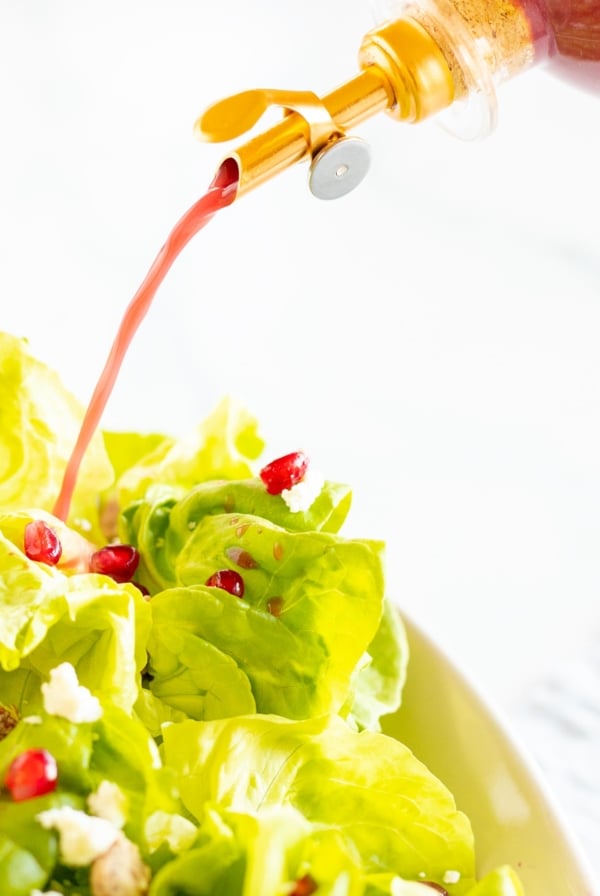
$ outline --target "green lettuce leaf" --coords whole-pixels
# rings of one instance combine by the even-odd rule
[[[377,631],[383,609],[382,544],[334,536],[349,510],[351,494],[346,486],[328,482],[307,512],[292,513],[281,496],[269,495],[260,479],[201,483],[181,499],[175,489],[157,485],[124,512],[124,538],[138,548],[142,559],[136,577],[155,595],[152,601],[153,629],[148,646],[151,693],[174,710],[200,720],[261,711],[301,718],[339,710],[348,696],[352,673]],[[203,585],[215,571],[226,568],[238,569],[246,584],[243,602]],[[398,678],[398,663],[393,661],[386,677],[387,697],[376,696],[368,718],[375,719],[379,708],[387,711],[392,677]],[[155,702],[145,700],[143,718],[161,718]],[[362,687],[365,697],[373,675]],[[377,641],[387,643],[383,633]],[[376,683],[381,692],[382,677]]]
[[[83,809],[83,799],[62,791],[23,802],[10,802],[0,797],[0,891],[3,896],[29,896],[34,889],[44,890],[58,862],[58,841],[55,832],[45,829],[36,821],[35,816],[40,812],[68,805],[76,809]]]
[[[291,807],[302,814],[309,822],[337,829],[357,849],[365,874],[391,873],[414,881],[424,874],[426,879],[442,883],[449,868],[460,873],[459,883],[445,885],[451,894],[465,894],[475,882],[473,837],[468,820],[457,808],[451,794],[404,745],[380,733],[354,731],[338,716],[295,722],[272,716],[251,716],[242,718],[209,722],[188,721],[164,728],[164,759],[186,783],[181,787],[182,799],[191,815],[202,822],[207,805],[216,805],[230,811],[259,816],[272,808]]]
[[[101,718],[94,722],[76,724],[64,718],[48,714],[42,709],[38,715],[24,718],[0,744],[0,775],[3,780],[12,761],[22,752],[42,746],[55,758],[58,769],[58,789],[55,793],[57,798],[79,799],[77,807],[92,812],[86,801],[104,781],[119,787],[122,797],[123,829],[126,836],[138,845],[145,855],[151,851],[146,834],[146,824],[149,817],[158,812],[168,816],[184,811],[178,795],[173,773],[162,766],[155,743],[139,721],[116,707],[104,703]],[[19,803],[23,808],[23,823],[29,825],[40,808],[39,797]],[[7,813],[12,812],[16,824],[16,811],[10,798],[4,796],[0,801],[0,832]],[[15,829],[12,833],[16,837],[19,832]]]
[[[181,698],[174,702],[181,681],[180,697],[189,698],[190,662],[205,641],[232,659],[250,682],[257,710],[299,719],[340,710],[348,696],[351,675],[378,629],[383,607],[383,576],[380,543],[345,539],[324,532],[290,532],[256,517],[227,514],[204,517],[189,536],[187,543],[176,559],[176,577],[189,587],[176,587],[157,594],[152,600],[152,629],[148,643],[150,690],[178,709],[184,708]],[[246,584],[243,601],[221,589],[193,583],[204,582],[217,570],[238,565]],[[202,707],[195,718],[215,718]],[[204,674],[218,680],[208,665]],[[276,614],[269,612],[274,600],[278,601]]]
[[[78,434],[84,411],[83,407],[64,387],[57,374],[30,354],[26,341],[0,332],[0,433],[0,506],[4,510],[38,507],[51,511],[60,489],[65,468]],[[74,527],[87,533],[95,531],[97,525],[99,493],[110,486],[114,479],[114,473],[105,450],[101,434],[97,434],[92,440],[84,458],[72,504],[70,519]]]
[[[142,439],[137,433],[105,433],[106,446],[120,473],[116,488],[119,504],[124,507],[144,496],[149,486],[156,482],[177,487],[183,493],[201,481],[217,479],[238,479],[253,475],[250,463],[258,458],[265,444],[258,433],[258,423],[250,413],[231,399],[225,398],[208,417],[187,436],[178,439],[168,436],[150,435]]]
[[[225,893],[229,896],[278,896],[292,891],[295,882],[310,875],[318,884],[318,892],[324,896],[363,896],[361,862],[353,846],[339,830],[311,824],[300,813],[290,807],[279,807],[254,815],[226,812],[219,814],[212,808],[207,809],[204,822],[198,833],[198,841],[194,848],[163,867],[158,873],[151,889],[152,896],[211,896],[216,893]]]
[[[207,807],[203,825],[199,830],[197,839],[192,847],[170,861],[164,863],[153,878],[150,890],[150,896],[212,896],[217,893],[233,896],[242,892],[246,866],[244,850],[231,828],[221,817],[219,813]]]
[[[249,678],[232,657],[186,628],[184,619],[179,615],[175,623],[166,625],[160,610],[155,617],[155,633],[152,638],[152,655],[149,663],[150,687],[152,696],[161,703],[187,717],[198,719],[214,719],[256,712],[256,705]],[[191,606],[194,597],[193,593],[183,593],[184,601]],[[160,730],[153,723],[152,732],[158,734]],[[151,708],[146,704],[147,711]]]
[[[397,609],[387,598],[384,603],[384,610],[378,630],[369,646],[363,662],[358,666],[353,675],[350,696],[347,702],[348,712],[342,710],[340,714],[359,729],[381,730],[380,718],[397,710],[401,703],[402,690],[405,682],[409,651],[405,628]]]
[[[177,573],[179,556],[186,545],[192,540],[188,553],[194,553],[193,533],[206,517],[227,515],[233,522],[241,515],[264,519],[290,531],[319,531],[337,533],[348,513],[351,501],[351,491],[346,485],[330,482],[326,482],[320,494],[307,511],[292,513],[281,496],[269,495],[260,479],[237,481],[213,481],[200,484],[183,496],[179,489],[161,485],[151,487],[146,493],[144,500],[136,502],[123,511],[122,540],[134,544],[140,552],[142,560],[137,577],[152,593],[182,583]],[[244,522],[235,526],[241,531]]]
[[[33,711],[39,701],[39,686],[53,668],[65,660],[73,664],[81,682],[94,693],[129,711],[138,697],[141,671],[146,662],[146,643],[150,628],[150,608],[138,589],[132,585],[119,585],[106,576],[91,574],[66,575],[56,568],[32,561],[3,533],[0,518],[0,693],[5,704],[13,704],[22,710]]]
[[[145,433],[104,430],[103,434],[104,442],[107,453],[115,473],[116,482],[126,475],[129,470],[144,463],[145,459],[155,453],[160,446],[164,447],[167,442],[172,446],[175,442],[175,438],[159,433]]]

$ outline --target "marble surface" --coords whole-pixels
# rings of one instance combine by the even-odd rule
[[[303,446],[326,474],[353,484],[355,501],[346,533],[386,539],[390,593],[511,716],[545,769],[595,863],[598,843],[599,789],[600,491],[600,260],[598,243],[600,98],[588,96],[537,70],[501,87],[499,129],[486,141],[466,144],[449,137],[433,122],[409,128],[382,117],[360,128],[372,149],[372,168],[363,186],[339,202],[319,203],[306,188],[306,168],[289,171],[224,212],[181,256],[142,326],[105,415],[105,426],[186,431],[225,394],[233,394],[258,415],[272,454]],[[204,107],[224,95],[256,85],[327,91],[355,72],[360,37],[373,23],[372,10],[363,0],[306,0],[301,4],[231,0],[227,4],[156,0],[106,0],[100,5],[73,0],[0,3],[1,156],[0,177],[0,328],[24,335],[83,400],[89,397],[120,316],[173,223],[204,189],[224,149],[194,142],[191,125]]]
[[[598,855],[600,840],[600,725],[600,651],[596,651],[560,668],[556,672],[529,690],[525,698],[512,709],[511,718],[515,728],[539,763],[544,775],[565,815],[587,858],[600,881],[600,861]]]

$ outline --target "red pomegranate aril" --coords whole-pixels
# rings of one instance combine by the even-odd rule
[[[205,584],[211,587],[216,587],[226,591],[234,596],[242,598],[244,594],[245,588],[243,579],[240,574],[233,570],[229,569],[224,569],[216,572],[208,578]]]
[[[311,896],[318,890],[318,886],[315,880],[308,874],[307,874],[295,882],[294,888],[290,891],[289,896]]]
[[[108,576],[118,583],[130,582],[138,567],[140,558],[137,549],[131,545],[125,544],[107,545],[93,553],[90,559],[90,571]]]
[[[285,455],[271,462],[261,469],[259,474],[269,494],[278,495],[283,491],[291,488],[304,479],[308,467],[309,459],[303,452],[299,451]]]
[[[24,532],[24,550],[27,557],[31,560],[45,563],[49,565],[56,565],[60,560],[62,553],[62,545],[54,529],[42,520],[35,520],[26,524]]]
[[[9,766],[4,782],[14,801],[23,801],[44,795],[52,792],[56,789],[58,777],[57,765],[53,756],[47,751],[43,749],[28,749],[16,757]]]

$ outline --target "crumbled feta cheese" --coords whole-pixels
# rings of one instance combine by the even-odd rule
[[[153,853],[161,844],[166,842],[172,852],[176,854],[187,849],[192,845],[197,833],[197,828],[191,821],[178,814],[157,810],[148,817],[145,826],[145,835],[150,849]]]
[[[52,890],[42,891],[38,889],[34,889],[30,891],[30,896],[62,896],[64,895],[57,892],[59,891]]]
[[[309,469],[302,480],[289,489],[285,489],[281,492],[281,496],[292,513],[304,511],[308,511],[321,492],[325,482],[324,477],[319,472]]]
[[[456,884],[460,879],[461,875],[459,871],[455,870],[447,870],[444,875],[443,880],[444,883],[452,884]]]
[[[118,786],[113,782],[107,780],[103,780],[98,787],[96,791],[88,796],[87,801],[88,806],[91,813],[110,822],[118,828],[122,828],[126,821],[127,798]]]
[[[110,822],[102,818],[94,817],[69,806],[65,806],[40,812],[35,818],[45,829],[57,829],[59,835],[61,859],[66,865],[74,867],[83,867],[87,866],[111,847],[120,835],[120,831]]]
[[[44,702],[44,707],[47,713],[65,718],[74,723],[91,722],[97,721],[102,716],[102,709],[98,700],[86,687],[79,685],[74,667],[66,661],[50,671],[50,681],[41,685]]]
[[[41,716],[37,715],[32,715],[23,717],[22,722],[27,724],[34,725],[38,725],[42,724],[43,720]]]

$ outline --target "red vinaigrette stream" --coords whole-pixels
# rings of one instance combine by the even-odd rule
[[[124,314],[104,367],[87,408],[77,440],[65,470],[60,492],[53,510],[55,516],[65,521],[68,516],[80,466],[88,446],[97,428],[116,381],[128,348],[141,323],[149,309],[157,291],[172,265],[190,240],[197,233],[209,222],[216,213],[232,203],[236,196],[238,184],[238,167],[232,159],[227,159],[219,168],[206,193],[185,213],[172,230],[153,263],[147,275],[128,306]]]

